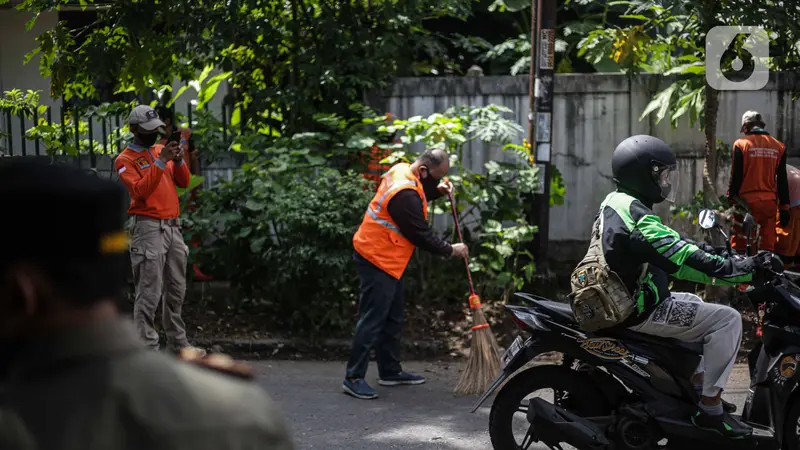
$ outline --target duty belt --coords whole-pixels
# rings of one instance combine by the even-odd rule
[[[138,216],[134,216],[136,221],[150,221],[159,222],[167,226],[174,227],[178,227],[178,228],[182,227],[182,221],[180,218],[160,219],[144,216]]]

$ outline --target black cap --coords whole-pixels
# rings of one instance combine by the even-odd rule
[[[100,297],[115,295],[123,285],[128,238],[124,228],[126,206],[124,189],[118,184],[69,166],[55,165],[26,157],[0,158],[0,202],[3,212],[0,222],[0,271],[15,263],[24,262],[36,265],[44,269],[67,295],[83,297],[75,300],[90,301]]]

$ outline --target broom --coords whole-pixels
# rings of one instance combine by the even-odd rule
[[[462,373],[454,392],[458,395],[466,395],[483,393],[496,376],[500,369],[500,354],[499,347],[481,308],[480,298],[475,292],[469,266],[468,258],[464,258],[470,291],[469,304],[472,314],[473,323],[472,330],[473,334],[468,361],[465,369]],[[459,224],[456,206],[452,192],[448,192],[449,199],[451,204],[454,222],[461,243],[463,243],[463,238]]]

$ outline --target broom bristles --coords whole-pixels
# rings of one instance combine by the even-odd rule
[[[483,393],[496,377],[500,370],[500,349],[490,327],[485,327],[473,330],[469,359],[465,368],[454,391],[456,395],[471,395]],[[473,310],[473,326],[488,324],[483,312],[480,307]]]

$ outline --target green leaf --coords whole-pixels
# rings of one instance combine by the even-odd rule
[[[678,83],[674,83],[667,88],[657,94],[644,110],[639,119],[641,122],[648,115],[657,110],[656,117],[656,123],[659,123],[666,115],[671,105],[672,97],[678,86]]]
[[[204,177],[197,175],[191,175],[190,180],[189,187],[185,188],[176,187],[179,197],[181,197],[200,186],[204,183],[205,179]]]
[[[306,159],[310,165],[315,166],[320,166],[325,164],[327,160],[326,159],[326,158],[320,156],[306,155]]]
[[[214,67],[213,65],[207,65],[204,69],[199,77],[196,81],[201,84],[208,76],[213,71]]]
[[[649,18],[643,15],[623,15],[619,18],[625,19],[629,19],[645,21],[651,20]]]
[[[166,107],[171,107],[177,100],[190,86],[187,84],[180,88],[170,99],[167,103]]]
[[[213,77],[205,84],[203,86],[198,94],[198,100],[197,109],[200,110],[204,108],[213,98],[216,94],[221,82],[229,78],[232,74],[231,71],[219,74]]]
[[[349,148],[356,149],[363,149],[372,147],[376,143],[375,139],[359,134],[350,137],[345,145]]]
[[[260,253],[266,240],[266,236],[262,236],[251,241],[250,246],[250,250],[254,253]]]
[[[38,20],[39,15],[38,12],[37,14],[33,16],[30,20],[26,22],[25,27],[25,31],[29,31],[32,30],[35,25],[37,18]]]
[[[677,66],[663,73],[665,76],[677,74],[705,74],[705,67],[704,63],[700,62],[693,62],[693,63]]]
[[[502,224],[499,222],[495,220],[489,219],[486,223],[484,227],[485,232],[488,233],[500,233],[502,230]]]
[[[266,206],[266,203],[262,202],[259,201],[251,198],[246,201],[244,206],[248,209],[252,211],[259,211],[263,210]]]
[[[231,118],[230,122],[231,126],[235,127],[239,125],[241,118],[241,109],[240,107],[236,107],[233,112]]]

